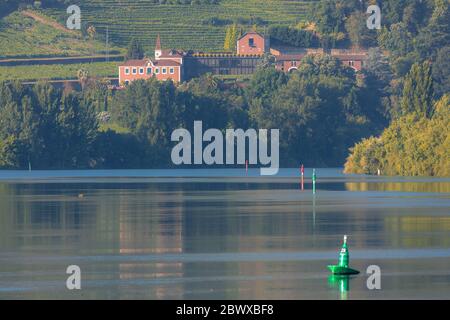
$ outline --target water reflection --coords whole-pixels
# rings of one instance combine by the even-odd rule
[[[352,250],[437,248],[450,249],[450,197],[447,190],[450,182],[426,182],[424,187],[390,185],[381,180],[375,183],[349,182],[345,179],[327,179],[321,174],[316,197],[308,190],[299,193],[298,178],[259,182],[224,178],[220,182],[206,178],[190,183],[178,183],[168,178],[151,181],[122,182],[118,177],[102,183],[87,182],[53,181],[49,183],[0,183],[0,297],[55,298],[74,298],[64,289],[65,265],[80,263],[85,274],[83,298],[147,298],[151,299],[230,298],[256,299],[333,298],[336,287],[345,299],[349,298],[349,279],[327,278],[331,288],[323,288],[327,261],[319,259],[291,260],[290,253],[331,252],[333,258],[344,233],[352,236]],[[216,261],[179,259],[199,253],[240,255],[260,254],[262,259],[254,261]],[[413,273],[422,266],[422,260],[411,260],[406,266],[393,260],[382,267],[395,274]],[[431,281],[422,289],[424,298],[438,287],[450,289],[450,279],[441,276],[439,283]],[[450,259],[431,260],[430,277],[450,268]],[[411,294],[406,283],[395,278],[392,283],[393,295]],[[350,298],[371,297],[371,293],[364,290],[360,277],[353,281],[359,285]],[[286,260],[271,260],[269,253],[286,253]],[[354,261],[356,267],[362,268],[367,261]]]
[[[316,196],[314,193],[313,198],[313,230],[315,230],[316,222]]]
[[[382,191],[411,192],[424,193],[422,192],[431,193],[429,192],[438,193],[450,193],[450,183],[445,181],[440,181],[430,182],[427,180],[423,182],[407,182],[409,181],[401,182],[393,182],[380,180],[376,182],[353,182],[345,183],[346,189],[350,191]]]
[[[346,275],[330,275],[328,278],[328,282],[329,286],[335,290],[338,290],[340,295],[339,294],[340,300],[347,300],[348,298],[349,293],[350,289],[350,282],[351,278],[356,278]]]

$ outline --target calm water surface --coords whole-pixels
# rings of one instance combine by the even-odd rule
[[[248,176],[241,170],[143,170],[85,171],[0,171],[0,299],[303,299],[450,299],[450,179],[343,176],[338,169],[318,169],[317,195],[312,196],[310,179],[305,179],[303,192],[297,169],[283,169],[277,177],[258,177],[259,170],[251,170]],[[348,279],[331,278],[325,266],[337,261],[343,234],[348,234],[352,267],[362,271],[361,275]],[[82,291],[66,290],[66,267],[77,264],[82,269]],[[382,272],[381,291],[371,291],[366,288],[366,268],[373,264],[380,266]]]

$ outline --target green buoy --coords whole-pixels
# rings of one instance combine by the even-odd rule
[[[353,269],[349,267],[349,255],[347,245],[347,237],[348,236],[344,235],[344,240],[340,253],[339,258],[338,265],[328,265],[328,268],[333,274],[338,275],[350,275],[359,274],[359,271]]]

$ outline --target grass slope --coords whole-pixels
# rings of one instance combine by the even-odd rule
[[[80,32],[76,32],[65,30],[63,26],[55,29],[55,21],[48,17],[36,13],[42,22],[38,22],[34,18],[25,15],[20,12],[14,12],[0,20],[0,58],[26,57],[47,56],[83,56],[95,54],[106,50],[103,43],[98,41],[87,41],[82,37]],[[118,50],[118,48],[110,48],[110,50]]]
[[[117,69],[119,62],[97,62],[95,63],[72,64],[60,65],[57,64],[53,65],[43,65],[21,66],[14,66],[10,67],[4,66],[0,66],[0,81],[5,80],[50,80],[73,79],[77,79],[77,71],[80,69],[88,70],[90,75],[98,77],[117,77],[118,69]]]

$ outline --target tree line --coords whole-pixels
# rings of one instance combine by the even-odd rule
[[[450,80],[450,4],[444,0],[399,0],[379,1],[383,11],[383,29],[366,34],[352,22],[362,23],[361,10],[371,1],[321,0],[310,14],[315,16],[314,32],[320,41],[335,42],[342,38],[355,44],[373,40],[379,47],[370,49],[363,71],[358,74],[331,56],[306,56],[297,71],[287,74],[275,70],[269,59],[247,82],[228,82],[209,75],[177,85],[171,82],[159,82],[155,79],[134,82],[123,90],[109,91],[106,83],[79,75],[84,87],[80,93],[70,88],[56,89],[43,82],[29,88],[14,82],[0,83],[0,166],[4,168],[27,168],[30,162],[34,168],[133,168],[170,167],[171,133],[176,128],[192,129],[194,120],[201,120],[205,129],[249,128],[280,129],[280,158],[282,166],[296,166],[300,163],[317,166],[340,166],[345,163],[346,172],[375,174],[379,170],[386,174],[419,175],[448,175],[449,143],[448,120]],[[306,33],[276,27],[271,30],[302,45]],[[144,51],[136,41],[131,41],[129,57],[141,57]],[[231,25],[226,44],[227,49],[233,45],[238,29]]]
[[[380,134],[364,139],[353,147],[345,165],[345,172],[350,173],[384,174],[393,175],[450,176],[449,122],[450,68],[450,2],[441,0],[415,1],[394,0],[382,2],[384,27],[377,34],[377,40],[381,49],[388,53],[382,59],[380,53],[373,53],[379,56],[378,61],[385,60],[384,68],[375,68],[369,65],[369,78],[377,78],[380,85],[379,90],[385,109],[389,109],[391,124]]]
[[[34,168],[131,168],[170,167],[171,134],[174,129],[183,128],[191,130],[195,120],[202,120],[204,129],[251,128],[280,129],[280,148],[281,166],[296,166],[300,163],[328,166],[342,165],[347,154],[346,150],[358,140],[384,128],[387,122],[384,111],[376,107],[381,102],[371,94],[374,88],[337,59],[327,56],[308,57],[296,73],[288,74],[277,71],[270,65],[260,68],[247,84],[223,81],[208,74],[177,86],[170,81],[161,82],[154,79],[135,81],[123,90],[111,92],[105,83],[93,80],[83,82],[83,90],[78,92],[68,87],[59,90],[46,83],[40,83],[30,87],[14,82],[0,83],[0,165],[4,168],[27,168],[30,162]]]
[[[406,78],[402,98],[400,103],[401,109],[401,115],[395,119],[380,135],[364,139],[353,147],[345,165],[345,173],[398,175],[413,176],[450,176],[450,94],[446,94],[437,100],[433,100],[433,80],[431,76],[431,68],[429,62],[421,64],[414,64]]]

